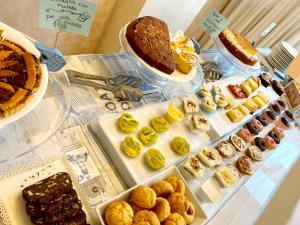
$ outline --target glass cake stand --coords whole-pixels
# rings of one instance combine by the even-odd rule
[[[119,37],[120,45],[122,50],[127,57],[130,63],[138,72],[141,79],[147,83],[152,85],[161,89],[168,95],[172,97],[179,95],[191,94],[195,93],[199,90],[203,83],[204,79],[204,74],[202,70],[201,66],[198,62],[195,69],[195,74],[189,79],[184,79],[183,81],[179,82],[169,79],[165,78],[165,76],[161,76],[156,69],[148,65],[140,58],[136,54],[131,48],[127,42],[125,34],[126,26],[120,30]]]
[[[216,38],[212,38],[215,47],[218,53],[216,59],[217,62],[220,67],[221,72],[222,72],[228,76],[233,75],[237,73],[239,73],[246,76],[258,76],[261,72],[261,66],[259,60],[255,65],[251,66],[245,64],[239,60],[227,50],[227,49],[223,44],[217,36]]]
[[[60,72],[58,73],[49,73],[47,90],[43,98],[37,106],[29,113],[20,119],[12,123],[0,128],[0,163],[12,160],[29,152],[34,150],[38,146],[51,137],[59,128],[67,117],[70,107],[70,100],[69,89],[70,85],[66,73]]]

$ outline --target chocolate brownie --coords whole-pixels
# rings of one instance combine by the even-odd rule
[[[126,37],[130,45],[137,55],[142,58],[145,62],[163,72],[170,74],[175,71],[175,60],[171,48],[169,35],[169,31],[166,23],[159,19],[149,16],[144,16],[146,17],[141,17],[134,20],[127,26]]]
[[[42,204],[47,204],[57,196],[61,195],[62,193],[66,193],[70,191],[72,188],[72,182],[70,177],[68,173],[63,172],[59,172],[45,179],[26,188],[22,190],[23,197],[28,203],[35,204],[44,205]]]

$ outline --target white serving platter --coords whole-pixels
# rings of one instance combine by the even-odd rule
[[[48,73],[46,65],[42,64],[40,64],[42,72],[42,77],[41,81],[40,86],[37,90],[32,96],[29,102],[22,108],[15,113],[7,117],[0,117],[0,128],[19,119],[24,116],[28,113],[35,108],[42,99],[46,91],[48,83]],[[40,53],[33,44],[33,43],[26,38],[23,34],[7,25],[1,22],[0,23],[0,29],[5,30],[7,35],[6,39],[10,40],[18,44],[29,52],[33,54],[39,59],[39,58],[41,54]]]
[[[157,182],[162,180],[169,176],[175,176],[183,180],[185,184],[186,188],[186,192],[185,194],[189,201],[194,205],[195,209],[195,219],[193,223],[190,225],[200,225],[204,223],[206,221],[207,217],[197,199],[193,193],[189,188],[185,180],[175,166],[173,166],[168,169],[165,170],[159,174],[139,184],[140,185],[146,185],[150,186]],[[103,204],[96,208],[97,215],[99,216],[101,223],[101,224],[105,225],[105,218],[104,216],[106,208],[113,202],[116,201],[124,200],[126,201],[130,199],[131,195],[131,193],[138,185],[131,188],[107,202]]]

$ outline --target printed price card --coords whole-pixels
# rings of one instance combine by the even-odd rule
[[[213,37],[217,37],[221,31],[222,32],[230,23],[227,19],[216,10],[211,10],[207,16],[200,22],[200,27],[206,31]]]
[[[55,29],[69,31],[81,34],[81,35],[88,36],[93,18],[96,9],[96,5],[88,1],[82,0],[40,0],[40,27],[48,29]]]

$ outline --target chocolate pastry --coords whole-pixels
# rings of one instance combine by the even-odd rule
[[[271,104],[271,110],[272,110],[278,115],[279,115],[281,111],[280,107],[276,104]]]
[[[270,81],[271,79],[269,75],[267,73],[263,72],[259,75],[259,79],[261,80],[261,83],[264,87],[268,87],[270,85],[271,81]]]
[[[251,122],[247,122],[246,125],[246,126],[250,132],[251,134],[258,135],[260,131],[260,129],[252,123]]]
[[[240,99],[246,98],[246,96],[242,90],[240,89],[238,85],[228,85],[227,87],[230,92],[232,93],[235,98]]]
[[[236,164],[236,165],[240,172],[241,172],[248,175],[252,175],[254,172],[254,167],[252,161],[248,156],[244,155],[242,155],[238,160]]]
[[[259,121],[260,121],[260,122],[263,126],[267,126],[268,124],[268,122],[265,117],[261,114],[261,115],[256,116],[255,118]]]
[[[292,121],[290,122],[294,121],[294,117],[292,113],[290,111],[286,110],[284,112],[284,116],[290,121]]]
[[[276,80],[273,80],[271,83],[271,85],[274,91],[280,96],[284,93],[283,88],[284,87],[280,84],[281,83]]]
[[[257,161],[262,161],[263,159],[263,155],[260,149],[260,148],[255,145],[250,145],[246,152],[246,153],[252,160]]]
[[[266,114],[269,118],[273,121],[276,119],[277,113],[273,111],[267,111]]]
[[[284,101],[279,99],[275,102],[282,108],[285,109],[286,107],[286,105]]]
[[[273,138],[276,144],[279,144],[280,143],[280,139],[277,134],[273,131],[272,130],[267,134],[272,138]]]
[[[280,117],[279,120],[288,128],[290,128],[290,124],[287,118],[285,117]]]
[[[254,140],[255,145],[261,149],[261,151],[265,151],[267,148],[265,141],[264,142],[263,138],[259,137],[256,137]]]

